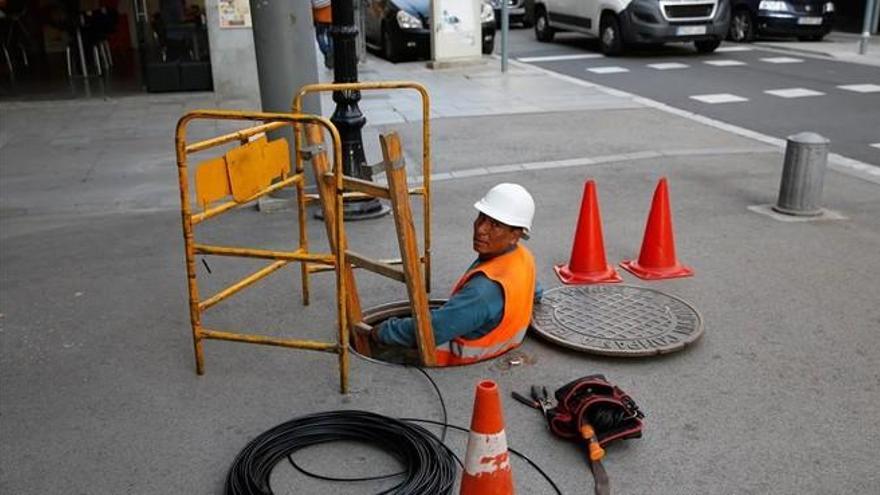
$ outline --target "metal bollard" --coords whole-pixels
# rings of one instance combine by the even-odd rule
[[[818,134],[810,132],[803,132],[788,137],[784,161],[784,165],[777,204],[772,207],[776,212],[784,214],[798,216],[818,216],[822,214],[821,199],[830,140]]]

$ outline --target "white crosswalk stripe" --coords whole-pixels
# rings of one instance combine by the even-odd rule
[[[775,64],[781,64],[800,63],[805,61],[797,58],[787,57],[771,57],[769,58],[761,58],[760,60],[764,62]]]
[[[795,98],[824,95],[825,93],[804,88],[786,88],[782,89],[768,90],[763,93],[784,98]]]
[[[607,66],[603,67],[596,67],[588,68],[587,70],[594,73],[599,74],[607,74],[622,73],[629,72],[629,70],[623,67],[615,66]]]
[[[749,99],[732,94],[726,93],[720,93],[718,94],[710,94],[689,96],[689,98],[706,103],[713,104],[725,103],[744,102]]]
[[[720,47],[715,50],[716,54],[717,53],[744,52],[753,50],[754,49],[749,47],[743,46],[726,46],[724,47]]]
[[[880,149],[880,143],[872,143],[874,144],[870,144],[870,146],[875,148]]]
[[[841,85],[836,87],[844,90],[856,92],[861,93],[867,93],[880,92],[880,85],[874,84],[854,84],[850,85]]]
[[[658,70],[662,70],[681,69],[690,67],[689,65],[681,63],[658,63],[654,64],[648,64],[647,66],[654,69]]]
[[[539,56],[518,58],[519,61],[527,63],[538,62],[559,61],[604,58],[604,55],[595,53],[587,53],[583,54],[573,54],[549,56]]]
[[[738,66],[742,66],[747,65],[746,63],[741,61],[735,60],[712,60],[710,61],[704,61],[705,64],[714,66],[719,67]]]

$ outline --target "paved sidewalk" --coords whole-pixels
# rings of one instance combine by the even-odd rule
[[[787,40],[781,41],[761,39],[753,43],[756,45],[771,48],[800,53],[804,53],[825,56],[849,62],[860,63],[868,65],[880,66],[880,35],[872,35],[865,54],[859,54],[859,48],[861,36],[857,34],[834,31],[820,41],[809,41]]]
[[[392,65],[371,57],[363,78],[419,80],[431,89],[433,102],[434,190],[433,214],[434,296],[443,297],[473,257],[468,240],[474,213],[470,205],[497,181],[522,182],[536,197],[537,213],[530,249],[535,253],[540,281],[549,289],[559,286],[551,267],[568,259],[584,179],[597,179],[609,262],[637,255],[653,187],[660,176],[669,177],[679,258],[697,270],[693,278],[647,283],[624,273],[625,282],[679,295],[700,310],[706,326],[703,340],[679,353],[649,359],[617,359],[570,352],[530,336],[520,350],[526,364],[510,367],[506,359],[430,372],[443,393],[452,424],[468,424],[475,381],[491,377],[503,387],[508,441],[546,469],[567,495],[592,490],[582,450],[553,438],[534,412],[509,399],[508,393],[539,382],[554,388],[578,376],[601,372],[630,392],[647,414],[645,437],[610,447],[605,465],[616,494],[694,494],[763,493],[808,494],[880,492],[875,453],[880,431],[870,412],[880,409],[880,311],[876,299],[880,267],[880,186],[848,169],[825,176],[824,204],[847,219],[786,224],[748,210],[775,201],[783,156],[775,142],[648,104],[639,98],[518,66],[502,76],[494,60],[478,68],[429,71],[420,63]],[[441,419],[434,389],[417,372],[352,359],[350,395],[337,395],[336,358],[326,354],[208,341],[205,376],[194,375],[172,138],[175,120],[189,108],[219,105],[246,109],[252,102],[219,102],[210,94],[145,96],[86,102],[0,104],[0,451],[0,487],[14,494],[218,494],[233,458],[250,439],[277,424],[308,413],[339,409],[362,409],[389,415]],[[229,329],[254,329],[286,337],[330,339],[334,333],[333,276],[314,276],[311,307],[299,306],[298,271],[284,271],[212,310],[209,322]],[[282,249],[295,242],[293,215],[244,209],[198,227],[207,241]],[[365,144],[370,162],[378,161],[377,133],[395,129],[404,139],[411,175],[417,175],[420,124],[414,95],[364,96]],[[316,447],[299,454],[306,468],[331,475],[360,476],[395,470],[396,461],[360,445]],[[397,250],[390,219],[347,224],[351,247],[373,257],[393,257]],[[305,478],[283,462],[271,477],[275,494],[378,492],[378,484],[330,485]],[[358,283],[365,308],[406,297],[402,285],[359,273]],[[198,268],[207,295],[255,267],[210,257],[211,273]],[[546,483],[525,462],[512,461],[519,493],[551,493]],[[310,244],[318,250],[326,247],[322,223],[309,219]],[[449,446],[462,456],[466,437],[450,432]],[[208,125],[195,134],[206,137],[226,128]]]

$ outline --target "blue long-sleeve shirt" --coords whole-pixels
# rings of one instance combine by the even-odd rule
[[[473,276],[441,307],[431,311],[431,321],[436,344],[441,345],[457,337],[473,340],[487,334],[499,324],[503,316],[504,308],[504,296],[502,286],[480,273]],[[381,324],[378,330],[378,337],[381,343],[406,347],[416,347],[415,326],[412,317],[390,318]],[[535,293],[535,302],[540,301],[543,291],[541,284],[536,282]],[[475,262],[471,269],[479,263]]]

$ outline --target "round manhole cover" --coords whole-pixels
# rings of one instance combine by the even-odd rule
[[[674,352],[697,340],[702,334],[702,320],[697,310],[688,303],[674,296],[652,289],[624,285],[563,286],[546,291],[540,304],[535,305],[532,322],[534,330],[544,338],[563,346],[589,353],[618,356],[645,356]]]

